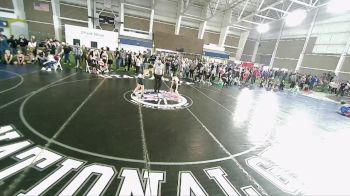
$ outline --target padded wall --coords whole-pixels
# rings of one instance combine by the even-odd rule
[[[276,40],[263,40],[265,41],[260,41],[258,51],[257,53],[260,54],[272,54],[276,44]]]
[[[257,54],[255,62],[256,61],[258,63],[266,65],[269,65],[271,60],[271,55],[269,55]]]
[[[301,65],[303,67],[308,67],[322,69],[331,70],[335,70],[336,67],[339,60],[339,56],[331,56],[313,55],[305,55]]]
[[[220,34],[216,33],[204,32],[204,37],[203,35],[204,43],[207,44],[211,43],[214,44],[218,44],[219,42]]]
[[[312,69],[302,68],[302,66],[298,72],[303,74],[307,74],[318,75],[318,76],[323,74],[324,73],[329,73],[330,71],[319,70],[315,69]]]
[[[225,44],[225,45],[232,46],[233,46],[237,47],[239,44],[240,37],[230,36],[229,35],[226,37]]]
[[[63,17],[75,19],[86,21],[88,21],[88,11],[87,9],[75,7],[64,5],[61,4],[60,7],[61,17]]]
[[[153,28],[153,32],[162,32],[172,34],[170,33],[174,34],[175,30],[175,25],[164,23],[154,21]]]
[[[50,11],[49,12],[41,11],[34,10],[34,2],[38,2],[35,0],[24,0],[24,8],[27,20],[37,21],[47,23],[49,24],[45,24],[33,22],[28,22],[28,25],[29,35],[34,35],[39,39],[43,39],[47,37],[54,37],[54,30],[52,12],[52,8],[50,3],[49,2],[49,7]]]
[[[225,51],[229,53],[230,57],[236,57],[237,49],[235,48],[225,47]]]
[[[275,58],[273,67],[280,68],[284,68],[290,70],[295,70],[298,60],[288,59],[279,59],[278,57],[276,58]]]
[[[11,9],[15,8],[13,6],[12,0],[0,0],[0,7]]]
[[[339,73],[339,75],[338,75],[340,80],[343,80],[350,81],[350,74],[348,73]]]
[[[344,63],[341,70],[343,72],[349,72],[350,74],[350,56],[347,56],[345,59]]]
[[[187,28],[185,27],[181,27],[179,33],[180,36],[184,36],[186,37],[193,38],[197,39],[198,37],[198,29]]]
[[[285,58],[291,58],[298,59],[302,51],[305,41],[305,39],[289,39],[285,40],[281,40],[279,43],[278,48],[276,53],[276,57]]]
[[[127,28],[135,29],[145,31],[149,31],[149,29],[150,21],[145,19],[138,18],[127,16],[125,16],[124,19],[124,27]]]
[[[184,48],[185,52],[200,54],[204,53],[203,52],[203,48],[204,40],[202,39],[193,38],[169,33],[159,32],[155,32],[154,35],[154,44],[156,48],[166,49],[171,50],[175,50],[180,48]]]

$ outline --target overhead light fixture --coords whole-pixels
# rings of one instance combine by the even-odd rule
[[[349,11],[350,11],[350,1],[348,0],[331,0],[328,5],[328,12],[329,12],[337,14],[342,13]]]
[[[270,29],[268,24],[259,24],[257,28],[258,32],[261,33],[267,33],[265,32],[269,31],[269,29]]]
[[[296,10],[288,14],[285,20],[286,21],[286,25],[289,26],[296,26],[302,23],[305,18],[306,18],[307,14],[305,10],[297,9],[299,10]]]

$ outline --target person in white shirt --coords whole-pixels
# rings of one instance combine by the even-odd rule
[[[28,63],[30,63],[34,61],[35,61],[36,54],[37,42],[35,38],[35,36],[31,36],[31,39],[29,43],[28,43],[29,59]]]
[[[80,66],[81,60],[82,59],[83,51],[78,42],[74,48],[73,47],[73,51],[75,58],[76,68],[77,70]]]
[[[54,55],[50,54],[47,56],[47,58],[46,62],[43,63],[44,66],[42,68],[43,71],[48,70],[46,71],[51,71],[53,67],[56,62],[55,57],[54,59]]]
[[[139,73],[142,62],[142,60],[141,56],[137,56],[135,62],[136,60],[135,66],[136,70],[136,74],[138,74]]]
[[[154,65],[153,70],[153,74],[155,79],[154,88],[154,92],[158,92],[158,94],[161,86],[162,78],[165,72],[165,65],[159,60],[157,60]]]

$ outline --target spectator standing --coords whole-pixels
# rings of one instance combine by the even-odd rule
[[[76,45],[73,49],[73,52],[75,57],[76,69],[80,68],[81,60],[83,55],[83,51],[79,44],[80,43],[76,43]]]
[[[345,92],[345,88],[347,87],[347,83],[346,82],[342,82],[340,85],[339,89],[337,93],[337,97],[340,93],[341,97],[343,97]]]
[[[85,64],[88,59],[88,49],[84,46],[86,45],[82,45],[82,55],[81,60],[82,64]]]
[[[109,50],[111,49],[108,47],[106,47],[107,57],[108,55],[108,61],[107,62],[109,71],[112,71],[112,67],[114,59],[113,54],[113,52]]]
[[[101,52],[100,57],[102,60],[104,64],[104,66],[106,66],[107,68],[108,60],[109,60],[107,50],[105,46],[104,48],[102,48]]]
[[[29,43],[28,44],[29,59],[28,62],[33,63],[31,62],[35,61],[37,46],[37,42],[35,38],[35,36],[31,36],[31,39]]]
[[[72,51],[71,47],[67,44],[66,43],[63,47],[64,58],[64,62],[70,64],[71,64],[70,57],[70,52]]]
[[[18,44],[20,47],[20,49],[24,55],[28,55],[27,54],[28,40],[26,39],[24,35],[20,35],[19,39],[18,40]]]
[[[122,59],[121,58],[120,52],[118,48],[117,47],[115,52],[116,64],[116,71],[120,68]]]
[[[142,60],[141,56],[137,56],[136,59],[136,65],[135,63],[136,67],[135,65],[136,70],[135,74],[139,74],[141,65],[142,64]]]
[[[17,40],[15,39],[13,35],[12,34],[8,40],[8,43],[11,54],[17,54],[17,47],[18,43],[17,45]]]
[[[125,58],[126,64],[125,71],[129,71],[132,63],[132,54],[130,51],[126,53],[126,58],[125,56],[126,60]]]
[[[143,54],[143,59],[142,70],[143,72],[146,68],[146,66],[148,62],[148,55],[147,51],[144,51]]]
[[[126,51],[122,48],[120,51],[120,55],[121,61],[120,62],[120,66],[124,67],[125,65],[126,55]]]
[[[5,52],[8,48],[8,41],[6,36],[1,33],[3,32],[0,32],[0,57],[1,59],[4,54],[5,56]]]

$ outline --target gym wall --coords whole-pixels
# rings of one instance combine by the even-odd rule
[[[298,38],[300,39],[294,38],[296,39],[286,39],[280,40],[276,53],[276,56],[274,62],[273,67],[289,69],[287,70],[293,70],[296,68],[298,60],[302,51],[305,42],[305,38]]]
[[[334,71],[336,67],[340,57],[340,55],[335,55],[317,54],[306,54],[302,62],[301,66],[305,68],[311,68],[329,71]]]
[[[193,38],[198,39],[198,29],[191,28],[182,26],[180,28],[179,35],[182,36],[190,38]]]
[[[205,32],[203,36],[204,42],[206,44],[210,44],[210,43],[214,44],[218,44],[219,42],[220,35],[219,33],[209,32]]]
[[[28,24],[29,35],[34,35],[39,39],[44,39],[47,37],[55,37],[54,30],[52,12],[52,8],[50,3],[49,7],[50,11],[49,12],[41,11],[34,10],[34,2],[38,2],[35,0],[24,0],[24,9],[26,17]]]
[[[153,32],[162,32],[171,34],[172,32],[172,35],[175,31],[175,25],[173,24],[165,23],[157,21],[154,21],[153,28]]]
[[[156,48],[171,50],[175,51],[177,49],[184,48],[185,52],[198,54],[202,54],[203,52],[203,48],[204,40],[202,39],[196,39],[179,35],[176,35],[172,33],[159,32],[159,31],[154,33],[154,44]]]
[[[255,62],[262,64],[269,65],[271,60],[271,58],[276,42],[275,38],[270,40],[264,40],[260,41],[258,48],[258,49]]]
[[[284,68],[294,70],[296,66],[304,45],[306,37],[311,26],[314,16],[316,16],[315,24],[308,42],[303,60],[301,64],[300,72],[305,72],[313,74],[318,74],[330,71],[334,72],[339,60],[341,54],[344,50],[347,42],[350,36],[350,13],[339,15],[331,14],[327,12],[327,6],[325,6],[320,8],[318,14],[315,9],[311,11],[305,21],[296,27],[292,27],[284,26],[282,32],[280,41],[277,48],[276,55],[274,59],[273,67]],[[282,23],[281,21],[273,23],[272,22],[271,29],[268,33],[262,34],[255,62],[269,65],[269,57],[273,52],[276,45],[276,39],[278,39]],[[254,46],[254,41],[248,41],[247,40],[243,53],[242,60],[250,60]],[[349,59],[350,57],[347,57],[341,70],[340,77],[346,78],[350,77]],[[253,40],[257,37],[252,37]]]
[[[350,56],[347,56],[345,59],[343,66],[341,70],[343,72],[350,72]]]
[[[350,19],[350,14],[335,15],[327,12],[326,7],[321,8],[317,16],[314,28],[312,30],[311,37],[313,38],[309,43],[301,67],[305,69],[310,69],[308,73],[316,73],[320,71],[327,72],[334,72],[339,61],[341,54],[344,50],[347,42],[350,36],[350,27],[349,23]],[[350,73],[344,73],[339,77],[342,79],[346,78]],[[345,62],[343,67],[346,66]]]
[[[145,31],[149,31],[150,22],[149,20],[136,17],[128,16],[124,16],[124,27],[127,28],[135,29]]]
[[[224,45],[231,46],[233,46],[237,47],[239,43],[240,37],[232,35],[227,35]]]
[[[60,4],[60,13],[61,17],[76,19],[85,21],[89,20],[87,19],[88,15],[88,10],[84,8],[76,7],[74,7],[66,5]]]
[[[14,8],[12,2],[12,0],[0,0],[0,3],[1,7],[5,8],[12,9]]]
[[[250,39],[248,39],[245,44],[243,51],[242,58],[241,56],[241,61],[252,61],[252,58],[254,50],[256,44],[256,40]]]

